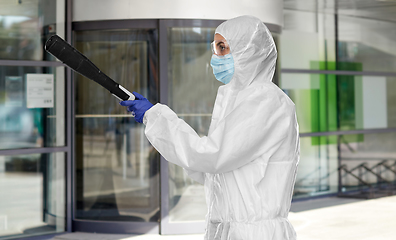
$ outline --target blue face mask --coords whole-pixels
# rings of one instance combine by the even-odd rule
[[[231,80],[233,76],[234,72],[234,62],[233,58],[231,54],[229,54],[222,56],[218,56],[213,54],[211,60],[211,65],[213,69],[213,73],[214,73],[216,79],[225,84],[228,84]]]

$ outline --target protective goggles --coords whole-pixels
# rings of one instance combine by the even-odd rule
[[[212,42],[211,45],[212,54],[218,55],[219,56],[223,56],[230,53],[230,48],[228,44],[225,40],[216,40]]]

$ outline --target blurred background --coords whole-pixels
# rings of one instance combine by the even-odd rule
[[[222,84],[214,78],[210,64],[211,52],[210,47],[216,27],[226,19],[247,14],[259,17],[272,32],[278,51],[277,69],[273,81],[295,102],[300,129],[301,156],[293,197],[292,212],[300,212],[333,205],[396,195],[396,56],[396,0],[316,0],[252,1],[248,3],[237,1],[193,1],[189,2],[148,0],[143,2],[135,0],[98,1],[48,0],[0,0],[0,239],[26,238],[43,235],[70,232],[182,234],[203,233],[206,206],[203,186],[189,178],[181,168],[164,160],[145,138],[143,125],[136,123],[114,97],[94,82],[72,72],[43,50],[44,42],[55,33],[64,38],[95,63],[103,72],[129,90],[141,93],[153,103],[161,102],[168,105],[202,136],[207,135],[217,89]]]

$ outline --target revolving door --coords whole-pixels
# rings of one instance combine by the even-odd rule
[[[75,73],[74,77],[75,93],[75,177],[74,226],[75,230],[94,231],[98,228],[102,228],[103,232],[126,233],[153,232],[158,233],[159,209],[159,155],[144,136],[144,126],[135,122],[129,113],[118,104],[118,100],[97,84]],[[74,46],[93,61],[102,71],[122,85],[144,95],[152,102],[158,102],[158,90],[157,31],[155,27],[143,29],[117,29],[78,31],[74,32]]]

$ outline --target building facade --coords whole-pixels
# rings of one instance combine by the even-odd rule
[[[396,181],[396,95],[393,90],[396,86],[396,18],[396,4],[383,2],[368,6],[339,2],[318,1],[310,3],[299,1],[256,1],[245,3],[238,1],[154,1],[120,0],[116,1],[21,0],[17,1],[0,1],[0,183],[0,239],[24,238],[75,231],[113,233],[147,233],[170,234],[203,233],[206,206],[203,186],[188,178],[181,167],[166,162],[144,137],[144,126],[135,122],[114,97],[94,82],[73,72],[43,50],[44,43],[53,33],[63,37],[85,55],[107,75],[131,91],[139,92],[153,103],[160,102],[168,105],[201,135],[207,134],[216,93],[220,83],[214,78],[210,64],[211,52],[210,47],[215,29],[223,20],[246,14],[257,16],[266,24],[272,33],[278,48],[278,62],[274,81],[295,102],[301,134],[301,159],[293,199],[299,201],[327,195],[372,197],[382,185]],[[394,13],[386,15],[382,8]]]

